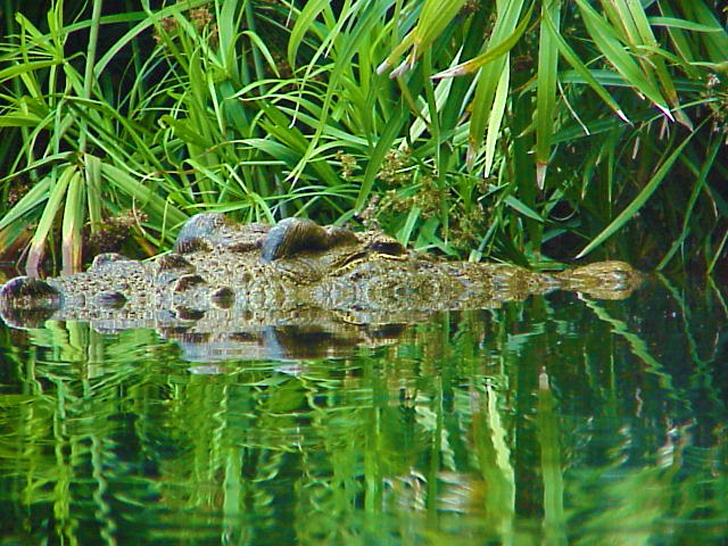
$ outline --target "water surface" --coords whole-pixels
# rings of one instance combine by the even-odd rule
[[[87,324],[48,321],[41,329],[19,330],[0,325],[0,508],[3,544],[119,544],[136,543],[181,544],[722,544],[728,537],[727,429],[728,353],[725,294],[713,286],[677,286],[656,278],[625,301],[600,301],[576,294],[554,293],[490,309],[435,314],[416,324],[349,325],[345,337],[276,324],[239,336],[242,349],[231,354],[195,338],[162,339],[155,330],[96,331]]]

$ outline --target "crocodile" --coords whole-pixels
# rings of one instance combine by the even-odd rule
[[[215,335],[225,337],[218,344],[224,348],[231,335],[254,331],[253,338],[264,337],[268,325],[314,326],[315,332],[340,332],[345,325],[406,324],[422,321],[435,311],[494,308],[504,303],[555,290],[579,291],[597,298],[626,298],[640,283],[643,276],[624,261],[599,262],[559,272],[540,273],[509,264],[450,261],[408,250],[395,239],[377,230],[355,232],[339,226],[322,226],[303,218],[289,218],[272,225],[258,223],[238,224],[219,213],[204,213],[191,217],[181,229],[171,252],[143,261],[129,259],[117,254],[99,254],[86,272],[46,279],[24,276],[11,279],[0,288],[0,314],[7,324],[19,328],[39,327],[47,320],[88,321],[98,331],[115,331],[133,328],[153,328],[169,337],[192,341],[198,335],[206,345],[214,344]],[[357,341],[362,336],[360,328],[353,337]]]

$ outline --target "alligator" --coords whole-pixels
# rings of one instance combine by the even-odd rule
[[[409,251],[394,238],[375,230],[356,232],[337,226],[321,226],[307,219],[289,218],[272,225],[258,223],[238,224],[219,213],[204,213],[191,217],[183,226],[171,252],[145,261],[131,260],[117,254],[98,254],[87,272],[46,279],[22,276],[9,280],[0,289],[0,314],[7,324],[19,328],[39,327],[47,320],[86,321],[99,331],[115,331],[132,328],[149,328],[188,340],[201,336],[207,345],[213,343],[211,336],[227,336],[218,344],[223,347],[232,334],[255,331],[253,337],[263,336],[267,325],[315,325],[314,331],[341,331],[342,325],[407,324],[424,320],[435,311],[495,308],[506,302],[556,290],[578,291],[600,299],[626,298],[640,283],[643,275],[622,261],[599,262],[559,272],[538,273],[515,265],[453,261]]]

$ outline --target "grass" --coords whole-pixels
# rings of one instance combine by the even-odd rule
[[[647,268],[671,269],[697,267],[708,274],[717,271],[727,238],[725,164],[728,38],[717,3],[706,0],[619,1],[450,2],[444,10],[437,1],[270,2],[202,0],[178,2],[133,2],[121,13],[105,12],[99,0],[87,5],[56,0],[47,14],[22,15],[25,8],[9,0],[7,13],[18,12],[0,46],[0,126],[3,130],[0,235],[6,249],[28,245],[26,268],[36,274],[48,252],[68,272],[80,269],[83,250],[118,216],[134,217],[131,244],[150,254],[169,245],[184,219],[202,210],[227,210],[240,221],[271,220],[302,214],[322,222],[378,224],[408,245],[474,260],[485,258],[538,266],[548,261],[621,257]]]

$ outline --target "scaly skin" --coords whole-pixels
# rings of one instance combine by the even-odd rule
[[[182,331],[187,335],[209,336],[261,329],[267,324],[330,325],[333,332],[343,324],[410,323],[422,320],[430,313],[440,310],[493,308],[505,301],[517,300],[556,289],[577,290],[602,298],[624,298],[640,283],[641,275],[624,262],[601,262],[559,273],[544,274],[509,265],[442,261],[408,252],[395,240],[377,231],[356,233],[334,226],[321,227],[308,220],[287,219],[274,226],[258,224],[236,225],[219,214],[200,214],[190,219],[180,232],[174,252],[145,262],[129,260],[117,255],[99,255],[87,272],[43,280],[20,277],[10,280],[0,290],[0,313],[8,324],[18,327],[33,327],[48,319],[87,321],[100,331],[152,327],[163,333]]]

